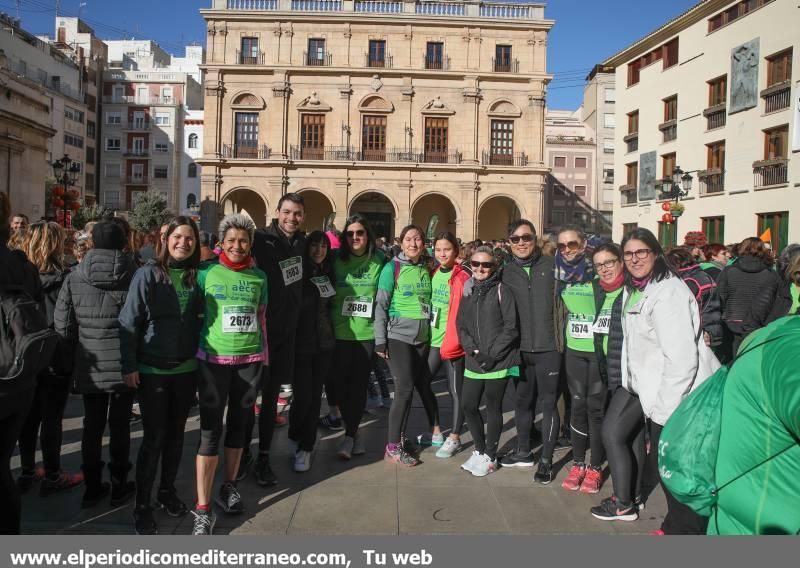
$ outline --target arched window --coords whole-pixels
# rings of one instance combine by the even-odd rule
[[[188,177],[191,178],[196,178],[197,176],[197,165],[194,163],[190,163],[188,166]]]
[[[197,205],[197,199],[195,194],[190,192],[187,196],[187,208],[190,208],[196,205]]]
[[[196,149],[198,146],[198,135],[193,133],[189,135],[188,140],[188,148],[192,148]]]

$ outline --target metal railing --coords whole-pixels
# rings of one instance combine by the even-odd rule
[[[702,195],[716,194],[724,192],[724,173],[715,173],[709,174],[700,177],[700,191]]]
[[[726,126],[727,116],[727,112],[724,108],[722,110],[711,112],[706,115],[707,121],[707,130],[712,130]]]
[[[354,12],[375,13],[403,13],[403,2],[394,0],[356,0],[354,3]]]
[[[145,149],[140,150],[134,149],[127,149],[123,154],[124,157],[149,157],[150,153],[149,150]]]
[[[627,153],[635,152],[638,151],[638,136],[631,138],[626,141],[626,149]]]
[[[152,124],[150,121],[128,121],[125,127],[128,130],[147,130],[151,128]]]
[[[482,153],[482,165],[507,166],[516,166],[520,167],[528,165],[528,158],[526,154],[521,152],[515,153],[499,153],[484,150]]]
[[[236,60],[238,64],[245,65],[261,65],[265,64],[265,54],[262,50],[254,54],[251,52],[241,52],[240,50],[236,50]]]
[[[223,144],[221,154],[223,159],[268,159],[271,155],[271,149],[265,145],[251,145]]]
[[[788,183],[788,159],[780,159],[778,160],[770,160],[754,163],[753,167],[754,173],[754,187],[759,188]]]
[[[790,96],[791,88],[789,83],[785,87],[763,95],[765,102],[765,113],[770,113],[775,112],[789,108],[791,103]]]
[[[620,187],[621,197],[621,205],[631,205],[637,203],[638,193],[638,188],[635,186],[626,186],[628,185]]]
[[[135,95],[125,96],[112,95],[110,96],[103,96],[103,103],[120,104],[149,105],[159,105],[170,106],[179,104],[179,101],[175,97],[149,96],[144,97]]]
[[[382,149],[364,149],[358,150],[353,147],[343,146],[308,147],[290,146],[290,156],[292,160],[348,161],[359,162],[423,163],[434,164],[460,164],[463,160],[463,154],[457,150],[450,150],[446,152],[433,152],[417,149],[396,148]]]
[[[328,52],[325,52],[320,56],[316,54],[311,54],[304,52],[303,58],[306,66],[332,66],[332,54]]]
[[[392,55],[386,54],[382,57],[378,57],[367,53],[365,56],[365,66],[371,68],[389,68],[389,69],[393,67],[393,59]]]
[[[663,133],[663,142],[669,142],[675,140],[677,137],[677,124],[665,127],[662,131]]]
[[[290,158],[293,160],[313,160],[336,161],[355,161],[359,159],[358,154],[353,147],[342,146],[309,147],[295,146],[290,146]]]
[[[149,184],[149,177],[144,175],[142,176],[127,176],[123,179],[125,179],[125,184],[130,185],[144,185]]]
[[[423,56],[423,63],[425,69],[434,70],[450,70],[450,56],[435,57],[431,57],[427,56]]]
[[[519,60],[515,58],[510,60],[505,58],[501,59],[492,58],[492,69],[494,72],[513,73],[519,73]]]

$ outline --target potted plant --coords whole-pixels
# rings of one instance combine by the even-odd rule
[[[679,202],[674,202],[670,204],[670,214],[676,218],[681,216],[685,210],[685,206]]]

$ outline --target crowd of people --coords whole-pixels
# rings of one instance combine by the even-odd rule
[[[567,226],[551,237],[538,235],[533,222],[517,219],[501,241],[463,243],[449,231],[430,237],[417,225],[406,226],[391,245],[373,232],[363,215],[350,216],[342,231],[301,232],[306,209],[301,195],[289,193],[281,197],[271,225],[259,230],[247,215],[231,214],[222,219],[217,236],[200,232],[193,219],[179,215],[143,239],[120,217],[103,219],[70,236],[56,223],[9,215],[9,203],[0,193],[0,290],[22,291],[40,304],[59,340],[48,366],[17,388],[0,387],[0,429],[2,433],[1,533],[20,531],[20,494],[39,482],[42,497],[84,484],[83,507],[134,502],[134,529],[139,534],[158,534],[157,508],[174,517],[193,514],[193,535],[212,535],[218,511],[235,515],[246,508],[236,485],[251,473],[261,487],[278,484],[270,456],[282,385],[291,385],[288,437],[294,449],[293,468],[298,474],[310,470],[319,428],[344,430],[336,455],[351,461],[366,453],[360,426],[368,404],[390,407],[384,460],[404,466],[420,465],[420,447],[435,446],[435,457],[450,460],[464,451],[463,435],[468,429],[473,444],[460,469],[480,478],[506,468],[532,468],[534,482],[545,485],[554,481],[554,451],[571,446],[573,461],[562,484],[563,490],[597,495],[610,473],[614,494],[586,512],[601,521],[635,521],[660,478],[655,462],[662,428],[684,398],[723,364],[729,364],[749,335],[800,309],[800,245],[790,245],[777,260],[765,242],[753,237],[733,246],[678,247],[665,251],[650,230],[634,229],[618,244],[586,235],[579,227]],[[82,472],[66,473],[60,465],[61,423],[70,390],[83,397]],[[200,439],[196,459],[196,496],[179,495],[175,488],[187,417],[199,405]],[[708,522],[664,489],[669,509],[658,534],[703,534]],[[516,437],[510,450],[500,455],[504,397],[512,384]],[[443,372],[452,404],[452,420],[443,424],[431,381]],[[135,399],[141,412],[143,438],[133,469],[130,424]],[[411,433],[409,419],[415,390],[422,402],[430,430]],[[796,406],[784,426],[790,440],[800,431]],[[18,443],[22,468],[15,480],[8,463]],[[106,481],[102,439],[107,426],[110,432]],[[753,406],[753,413],[771,413],[767,403]],[[42,449],[43,468],[35,463],[37,441]],[[797,372],[782,380],[798,384]],[[323,393],[329,408],[321,417]],[[259,443],[251,448],[255,427]]]

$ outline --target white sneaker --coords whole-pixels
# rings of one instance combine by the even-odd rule
[[[455,454],[460,451],[461,447],[460,441],[448,437],[444,442],[442,446],[438,449],[435,455],[439,458],[450,458]]]
[[[353,438],[352,450],[351,452],[353,456],[364,455],[366,452],[363,437],[357,433]]]
[[[344,436],[340,444],[338,449],[337,454],[341,459],[346,460],[351,460],[353,453],[354,441],[353,437],[348,436]]]
[[[294,462],[294,472],[306,472],[310,470],[311,464],[311,453],[307,451],[301,449],[296,452]]]
[[[483,477],[497,470],[497,461],[484,454],[480,454],[470,472],[477,477]]]
[[[463,469],[468,472],[472,473],[474,467],[477,463],[481,456],[481,454],[477,451],[473,451],[471,455],[467,461],[460,466]]]

